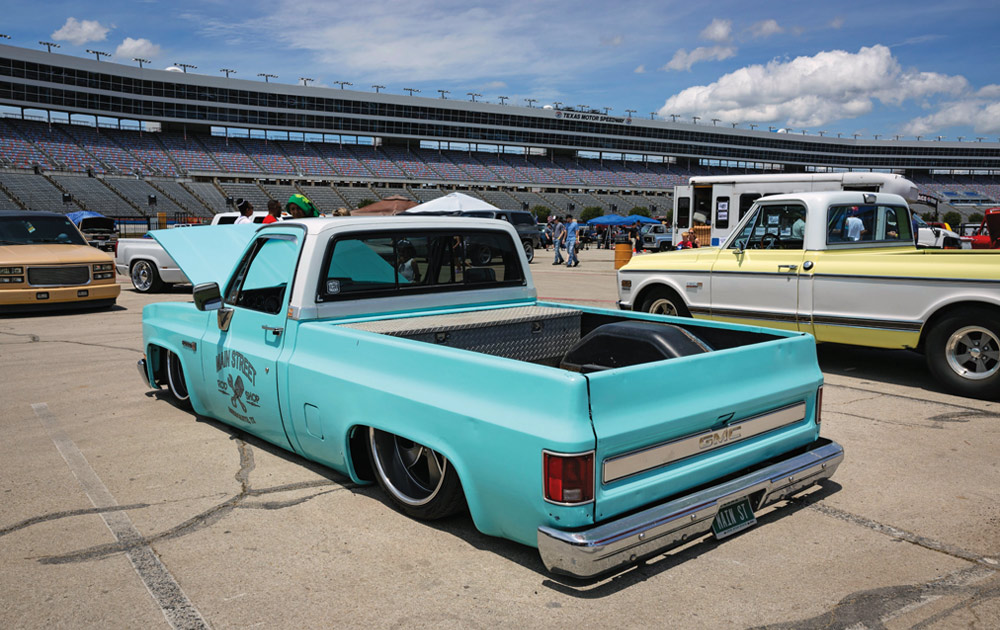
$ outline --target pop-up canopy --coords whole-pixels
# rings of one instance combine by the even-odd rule
[[[415,206],[407,210],[405,214],[432,213],[440,214],[455,213],[473,210],[497,210],[497,207],[482,200],[463,193],[456,192]]]

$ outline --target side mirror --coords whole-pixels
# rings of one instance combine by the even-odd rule
[[[196,308],[200,311],[209,311],[221,309],[223,304],[219,287],[217,283],[213,282],[209,282],[196,285],[193,289],[193,297]]]
[[[744,252],[744,247],[745,243],[741,240],[736,240],[734,244],[735,244],[734,255],[742,255]]]

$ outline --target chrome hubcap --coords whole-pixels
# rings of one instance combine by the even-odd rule
[[[141,291],[147,291],[151,285],[151,273],[148,264],[143,262],[139,262],[133,268],[131,278],[134,286]]]
[[[654,314],[677,315],[678,312],[674,304],[669,299],[657,299],[652,305],[650,309],[650,313]]]
[[[977,326],[967,326],[954,332],[948,340],[945,351],[949,367],[957,374],[963,378],[973,380],[980,380],[988,378],[1000,371],[1000,340],[993,332],[988,329]]]
[[[424,446],[401,437],[372,428],[369,433],[375,462],[381,477],[395,497],[408,505],[419,506],[430,502],[438,493],[443,483],[448,464],[447,459],[440,454]]]

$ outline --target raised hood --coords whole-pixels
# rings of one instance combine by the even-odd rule
[[[222,288],[226,283],[247,245],[261,226],[254,224],[199,226],[152,231],[149,233],[165,250],[187,277],[192,284],[215,282]]]

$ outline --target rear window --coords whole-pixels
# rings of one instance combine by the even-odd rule
[[[432,231],[415,230],[408,232],[354,234],[337,237],[328,246],[324,266],[326,272],[320,279],[317,296],[319,302],[407,294],[481,289],[526,284],[519,257],[520,245],[515,243],[506,232],[474,230]]]
[[[881,205],[865,205],[841,205],[831,206],[828,211],[827,244],[859,242],[883,243],[887,244],[912,243],[913,233],[909,211],[904,207]]]
[[[517,225],[535,225],[536,223],[535,218],[529,213],[511,213],[512,224]]]

